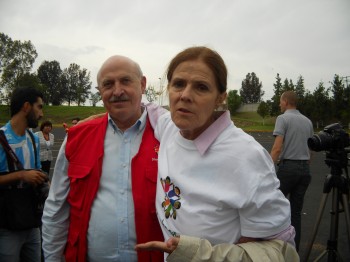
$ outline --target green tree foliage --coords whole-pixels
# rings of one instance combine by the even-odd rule
[[[297,83],[294,88],[294,90],[298,97],[299,98],[298,107],[301,112],[304,112],[305,103],[304,98],[305,93],[304,80],[302,76],[300,75],[298,78]]]
[[[93,107],[95,107],[97,103],[101,100],[101,96],[99,92],[95,92],[97,93],[91,93],[90,96],[90,100]]]
[[[348,88],[349,90],[349,86],[345,87],[345,86],[342,81],[342,78],[338,76],[340,75],[335,74],[333,81],[332,83],[331,81],[331,91],[333,95],[332,101],[333,107],[333,113],[336,118],[335,120],[338,121],[342,122],[343,124],[348,123],[350,122],[350,104],[349,100],[350,98]]]
[[[149,85],[146,89],[145,91],[145,95],[147,99],[149,102],[153,102],[157,100],[158,96],[159,96],[157,91],[155,90],[154,86]]]
[[[88,70],[84,68],[80,70],[79,71],[79,78],[78,87],[76,93],[76,99],[75,101],[78,105],[79,107],[82,103],[83,105],[87,99],[89,99],[91,92],[91,87],[92,83],[90,80],[90,72],[86,71]]]
[[[33,87],[41,91],[43,91],[43,87],[40,81],[40,80],[36,74],[30,73],[26,73],[23,75],[17,80],[16,85],[17,86],[28,86]]]
[[[259,79],[254,72],[247,74],[245,79],[242,82],[242,86],[240,90],[240,95],[243,103],[247,104],[248,103],[259,103],[264,95],[264,91],[262,89],[262,84],[263,83],[259,82]]]
[[[312,107],[312,109],[311,118],[316,125],[317,129],[321,126],[325,126],[325,120],[327,123],[330,119],[331,115],[331,103],[328,92],[330,92],[324,86],[324,82],[320,82],[316,89],[315,89],[313,93],[313,97],[312,101],[308,101],[308,105]]]
[[[1,45],[0,43],[1,55],[0,54],[1,62],[1,79],[0,84],[2,96],[8,104],[8,99],[19,80],[23,75],[30,72],[35,61],[38,55],[35,48],[31,42],[32,41],[24,41],[22,42],[18,40],[13,41],[10,37],[0,32],[0,37]]]
[[[63,100],[62,91],[61,79],[62,71],[60,65],[58,61],[54,60],[55,61],[44,61],[39,67],[37,71],[38,77],[44,86],[43,95],[44,93],[44,102],[47,104],[57,105],[61,105]]]
[[[273,84],[274,88],[274,94],[271,100],[270,113],[271,116],[276,116],[280,114],[280,110],[279,106],[280,102],[280,98],[283,92],[282,88],[282,84],[281,79],[279,75],[279,73],[277,73],[276,79],[276,83]]]
[[[238,94],[238,91],[236,90],[230,90],[228,93],[227,98],[227,102],[228,110],[229,110],[231,115],[235,115],[233,114],[238,110],[241,105],[241,98]]]
[[[88,99],[91,92],[90,90],[92,84],[90,80],[90,73],[85,69],[80,69],[80,66],[72,62],[68,68],[64,69],[62,74],[61,81],[62,88],[64,93],[63,97],[64,101],[68,103],[68,105],[75,102],[79,106],[84,103]]]
[[[257,108],[257,112],[263,119],[263,126],[265,123],[265,119],[268,115],[269,116],[271,108],[270,110],[270,103],[263,101],[259,104],[258,110]]]

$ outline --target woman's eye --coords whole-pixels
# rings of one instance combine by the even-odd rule
[[[172,86],[175,88],[182,88],[184,86],[184,82],[182,81],[177,81],[173,82]]]
[[[197,88],[201,91],[207,91],[209,89],[208,86],[207,86],[203,84],[198,84]]]

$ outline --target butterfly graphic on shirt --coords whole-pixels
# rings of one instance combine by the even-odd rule
[[[177,214],[176,210],[180,209],[181,205],[180,199],[181,199],[180,193],[181,194],[180,188],[174,185],[169,176],[168,176],[164,179],[160,179],[161,184],[163,188],[165,195],[164,200],[162,203],[162,207],[164,211],[165,215],[167,219],[170,217],[176,220]]]

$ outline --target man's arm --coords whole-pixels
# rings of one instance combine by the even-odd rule
[[[69,225],[69,212],[70,210],[69,205],[66,200],[69,192],[69,179],[67,175],[68,166],[68,162],[65,156],[65,151],[66,139],[62,145],[59,152],[55,166],[53,177],[48,197],[45,203],[44,211],[42,219],[43,224],[42,225],[43,251],[44,251],[45,261],[50,262],[61,262],[63,255],[64,249],[66,245]]]
[[[5,175],[0,175],[0,185],[6,185],[22,181],[26,182],[35,186],[41,184],[46,181],[47,178],[46,175],[41,172],[37,170],[33,169],[34,170],[21,170],[9,173]]]
[[[272,149],[270,154],[273,161],[276,164],[279,159],[280,154],[282,150],[283,144],[283,136],[276,136],[275,139]]]

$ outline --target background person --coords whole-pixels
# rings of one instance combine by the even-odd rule
[[[78,117],[74,117],[76,118],[73,118],[71,122],[73,127],[74,126],[80,121],[80,118]]]
[[[186,261],[222,261],[230,252],[218,244],[227,243],[234,244],[260,240],[279,239],[294,244],[294,229],[290,224],[290,205],[279,189],[279,182],[276,176],[274,165],[267,151],[255,140],[232,123],[229,111],[223,112],[215,111],[226,99],[227,77],[227,70],[224,62],[218,53],[206,47],[193,47],[184,50],[174,57],[169,66],[167,72],[170,114],[165,114],[158,119],[155,133],[161,144],[159,151],[159,162],[156,206],[158,218],[165,238],[172,240],[174,236],[180,237],[180,244],[172,242],[170,252],[175,251],[167,258],[173,262],[180,257]],[[192,252],[198,249],[198,241],[181,241],[188,240],[185,235],[209,240],[205,247],[206,252]],[[135,246],[137,250],[162,246],[161,250],[168,245],[162,243],[153,242]],[[233,244],[229,248],[236,248]]]
[[[277,117],[273,133],[275,140],[271,152],[271,156],[274,162],[278,165],[277,176],[280,181],[280,189],[285,196],[289,196],[291,208],[291,224],[295,227],[296,233],[295,241],[297,250],[299,250],[300,239],[301,235],[301,214],[303,206],[304,198],[307,189],[311,181],[310,166],[310,151],[307,144],[307,140],[313,135],[313,126],[311,121],[305,116],[301,114],[297,108],[298,97],[294,91],[286,91],[281,95],[280,102],[280,106],[282,114]]]
[[[1,128],[4,132],[8,142],[25,169],[31,169],[10,172],[8,165],[6,154],[2,146],[0,144],[0,174],[0,203],[1,206],[2,194],[8,187],[8,185],[14,185],[17,187],[36,186],[40,185],[46,181],[46,175],[35,169],[41,169],[39,160],[35,166],[35,159],[32,140],[27,130],[29,128],[37,128],[39,119],[43,116],[42,106],[43,108],[42,93],[35,89],[26,87],[27,88],[16,88],[12,94],[10,103],[11,119],[6,125]],[[7,229],[6,224],[2,224],[1,218],[5,218],[5,214],[1,212],[0,219],[0,260],[4,262],[17,262],[22,261],[37,262],[41,262],[41,244],[39,227],[32,228],[24,230],[11,230]],[[34,136],[36,147],[38,148],[36,157],[39,159],[39,143],[38,138]],[[29,218],[23,217],[24,220]]]
[[[42,123],[40,127],[40,131],[36,132],[35,134],[39,137],[40,149],[40,155],[41,169],[49,175],[50,173],[51,161],[53,160],[52,149],[54,145],[54,136],[51,132],[53,127],[51,122],[47,120],[47,121],[42,122]],[[50,179],[51,181],[51,176]]]
[[[130,59],[122,56],[113,56],[106,60],[102,66],[97,76],[98,87],[105,107],[108,113],[104,117],[83,123],[70,128],[66,139],[63,143],[58,156],[48,199],[45,204],[43,219],[43,247],[46,261],[60,261],[64,255],[67,261],[88,261],[92,262],[115,261],[163,261],[163,253],[154,251],[150,252],[136,252],[134,248],[135,244],[155,240],[163,241],[162,233],[156,217],[155,204],[157,173],[157,165],[159,142],[155,139],[153,129],[148,118],[147,109],[141,105],[141,99],[146,87],[146,79],[143,75],[139,65]]]

